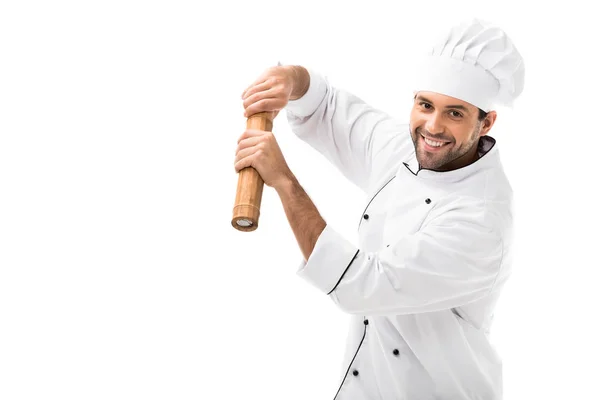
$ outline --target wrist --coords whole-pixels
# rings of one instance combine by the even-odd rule
[[[292,85],[292,89],[289,100],[296,100],[302,97],[308,90],[310,83],[310,76],[307,70],[301,66],[291,65],[285,67],[291,79]]]
[[[294,185],[298,183],[295,177],[291,172],[290,174],[281,179],[279,183],[275,184],[273,187],[280,197],[285,196],[287,196],[292,190]]]

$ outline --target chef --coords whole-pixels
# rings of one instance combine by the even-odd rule
[[[347,91],[331,86],[325,77],[310,68],[286,65],[267,69],[242,95],[245,115],[285,109],[292,131],[337,167],[342,174],[366,193],[367,201],[358,226],[358,247],[328,225],[287,165],[273,133],[247,129],[239,139],[234,162],[235,170],[254,166],[266,184],[276,190],[304,257],[296,273],[331,299],[343,311],[351,315],[346,354],[337,392],[330,395],[336,400],[449,399],[502,399],[502,360],[488,340],[495,305],[511,271],[513,248],[513,203],[511,187],[502,167],[498,145],[490,133],[497,117],[496,106],[509,105],[523,91],[524,69],[523,59],[504,31],[475,18],[455,26],[425,55],[414,83],[414,100],[407,125],[398,121]]]

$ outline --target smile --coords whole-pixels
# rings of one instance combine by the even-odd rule
[[[436,149],[436,150],[444,146],[450,142],[446,142],[436,141],[432,140],[421,135],[427,147],[427,148],[432,149]]]

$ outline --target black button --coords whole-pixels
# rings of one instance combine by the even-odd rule
[[[364,325],[368,325],[369,324],[368,319],[367,319],[363,321],[364,323]]]
[[[366,220],[368,220],[369,216],[368,214],[364,214],[363,218]]]
[[[426,204],[430,204],[431,203],[431,199],[428,198],[425,200]]]
[[[398,354],[399,356],[399,350],[398,349],[394,349],[393,352],[393,354],[397,356]]]
[[[353,373],[354,376],[358,376],[359,372],[356,370],[354,370]]]

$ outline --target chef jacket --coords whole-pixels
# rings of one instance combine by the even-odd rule
[[[488,135],[479,139],[479,159],[470,165],[447,172],[438,172],[419,167],[408,125],[369,105],[353,94],[332,86],[326,77],[310,69],[310,85],[305,95],[286,106],[287,119],[294,134],[324,156],[347,178],[367,194],[365,209],[358,222],[358,248],[328,224],[320,235],[308,260],[301,260],[297,273],[325,294],[343,311],[351,315],[347,346],[337,392],[331,394],[335,400],[377,400],[480,399],[493,400],[502,398],[502,363],[489,338],[495,304],[511,270],[513,213],[512,208],[512,190],[501,164],[496,140]]]

